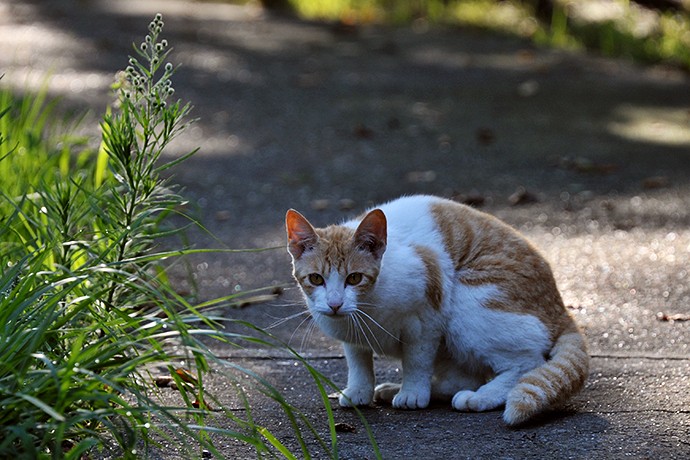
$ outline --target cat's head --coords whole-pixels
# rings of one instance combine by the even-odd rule
[[[385,214],[377,208],[367,214],[356,229],[335,225],[320,229],[314,228],[305,217],[296,211],[290,209],[286,215],[286,226],[288,241],[288,249],[293,261],[293,274],[305,295],[308,307],[315,316],[323,315],[331,317],[345,316],[356,312],[358,300],[373,288],[378,276],[387,241],[387,224]]]

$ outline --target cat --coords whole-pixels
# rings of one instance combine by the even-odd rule
[[[419,195],[399,198],[372,210],[357,219],[324,228],[314,228],[306,218],[292,208],[286,215],[288,250],[293,262],[293,275],[303,293],[310,314],[323,332],[342,342],[348,368],[347,386],[339,395],[340,406],[360,406],[382,401],[400,409],[425,409],[432,399],[449,401],[457,411],[487,411],[505,407],[503,418],[507,425],[519,425],[564,402],[582,388],[589,373],[589,358],[585,339],[565,307],[548,263],[524,237],[497,218],[456,202],[432,196]],[[373,352],[402,360],[402,384],[386,383],[375,386]]]

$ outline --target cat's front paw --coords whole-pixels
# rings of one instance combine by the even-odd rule
[[[501,407],[505,402],[505,398],[483,394],[473,391],[460,391],[455,394],[452,400],[452,406],[455,410],[469,412],[480,412],[492,410]]]
[[[397,409],[422,409],[428,406],[430,399],[430,391],[419,391],[401,390],[393,397],[392,406]]]
[[[350,388],[348,387],[342,391],[339,397],[339,402],[340,406],[345,407],[365,406],[371,404],[374,394],[373,389],[367,388]]]

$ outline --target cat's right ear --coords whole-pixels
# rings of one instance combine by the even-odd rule
[[[288,252],[292,255],[294,259],[299,259],[304,252],[312,248],[319,239],[313,227],[303,215],[293,209],[289,209],[286,215],[286,228],[288,240]]]

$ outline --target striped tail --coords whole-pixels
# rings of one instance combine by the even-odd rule
[[[503,417],[505,422],[511,426],[521,424],[537,414],[564,403],[582,388],[588,376],[589,370],[589,357],[585,340],[582,334],[573,323],[571,327],[558,337],[550,353],[548,361],[541,366],[525,374],[507,396],[506,408]]]

